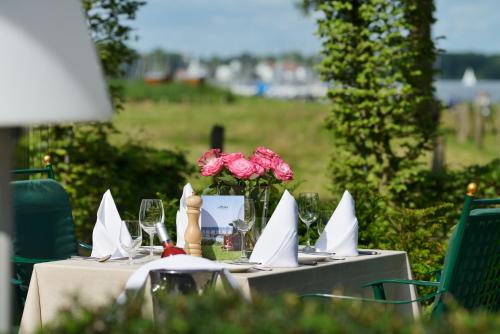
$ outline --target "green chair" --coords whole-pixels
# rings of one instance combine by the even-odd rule
[[[46,168],[29,170],[27,169],[14,171],[13,174],[18,174],[28,175],[38,173],[47,174],[48,178],[44,179],[32,179],[15,181],[11,182],[14,197],[13,206],[15,224],[13,236],[13,254],[12,258],[14,277],[11,281],[15,286],[16,306],[22,307],[26,298],[28,288],[34,264],[68,258],[72,255],[78,254],[79,247],[89,250],[91,246],[77,242],[75,235],[72,211],[68,195],[62,186],[53,179],[52,168],[49,164]]]
[[[408,304],[433,299],[432,310],[432,317],[438,319],[446,309],[445,299],[450,296],[461,306],[468,310],[482,309],[493,312],[500,311],[500,208],[472,208],[500,204],[500,198],[492,199],[473,199],[477,188],[472,182],[468,187],[460,220],[455,229],[450,240],[442,271],[437,271],[436,282],[395,279],[384,279],[368,283],[362,287],[372,287],[374,299],[330,295],[326,294],[307,294],[300,297],[305,298],[333,298],[374,302],[386,304]],[[435,291],[429,294],[413,300],[387,300],[383,284],[411,284],[417,286],[427,286],[434,287]]]

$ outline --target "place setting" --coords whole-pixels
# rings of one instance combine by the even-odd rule
[[[158,199],[142,199],[140,207],[138,220],[122,220],[119,213],[110,190],[107,190],[104,194],[98,209],[96,223],[93,230],[92,237],[93,245],[91,255],[87,257],[76,255],[70,257],[70,259],[77,260],[87,260],[101,262],[122,262],[128,265],[136,265],[150,261],[153,257],[161,255],[163,247],[152,244],[156,233],[156,229],[155,225],[159,223],[163,224],[164,218],[164,211],[162,202]],[[150,246],[143,246],[143,234],[149,235]]]
[[[215,149],[206,152],[198,159],[202,176],[211,177],[214,183],[198,194],[190,183],[186,183],[180,196],[174,222],[167,220],[162,200],[153,198],[139,200],[137,219],[122,219],[109,189],[104,193],[96,214],[96,220],[92,233],[92,251],[89,257],[73,256],[69,260],[82,262],[79,268],[98,267],[113,277],[117,268],[130,274],[124,283],[125,288],[116,301],[123,302],[126,296],[135,295],[142,291],[149,277],[154,286],[162,286],[162,277],[173,282],[178,277],[197,277],[203,273],[216,273],[225,284],[246,298],[250,298],[251,288],[254,278],[272,280],[273,275],[283,275],[292,279],[296,271],[315,272],[316,268],[343,263],[364,253],[358,252],[358,222],[356,217],[354,200],[349,192],[345,191],[335,210],[331,210],[331,202],[321,201],[317,192],[299,192],[295,194],[286,189],[286,182],[292,179],[293,171],[274,151],[259,146],[251,157],[245,158],[242,153],[225,153]],[[306,227],[303,245],[299,245],[299,223]],[[154,243],[156,238],[160,241],[160,245]],[[176,233],[172,239],[170,233]]]
[[[358,241],[358,223],[355,212],[354,200],[349,192],[345,191],[339,203],[333,213],[329,210],[320,208],[320,203],[318,194],[313,192],[300,193],[298,197],[299,217],[301,221],[305,224],[307,229],[306,244],[299,247],[299,261],[305,264],[343,260],[347,257],[351,257],[360,255],[357,249]],[[314,222],[318,233],[318,238],[312,247],[309,234],[310,227]]]
[[[170,240],[164,223],[165,215],[162,201],[158,199],[143,199],[140,204],[138,220],[122,220],[110,191],[106,191],[99,206],[92,237],[94,245],[90,256],[71,256],[72,260],[87,260],[101,263],[116,262],[135,267],[162,257],[166,247],[174,247],[183,255],[186,247],[185,239],[190,219],[199,230],[201,255],[215,261],[224,269],[236,274],[249,272],[268,271],[279,268],[293,268],[345,260],[346,258],[361,255],[377,255],[376,250],[357,250],[358,223],[355,213],[354,200],[348,191],[345,191],[335,210],[322,208],[318,193],[314,192],[301,192],[295,197],[285,189],[274,210],[260,231],[256,234],[257,206],[255,200],[243,195],[200,195],[200,206],[195,216],[188,216],[187,198],[197,196],[189,182],[183,190],[176,216],[176,245]],[[298,245],[298,225],[301,221],[306,226],[305,245]],[[159,239],[163,233],[163,245],[155,245],[153,241],[157,235]],[[312,228],[316,230],[318,237],[313,244],[310,236]],[[149,245],[144,245],[144,235],[148,235]],[[249,233],[254,239],[254,243],[249,245]]]
[[[319,290],[328,294],[338,281],[352,281],[338,266],[348,263],[357,268],[365,267],[374,276],[380,265],[387,272],[399,267],[407,253],[390,251],[394,260],[377,262],[378,258],[387,258],[373,250],[358,250],[358,225],[354,200],[347,189],[334,210],[330,201],[320,200],[318,193],[313,191],[293,192],[287,190],[286,182],[291,179],[291,169],[277,154],[266,148],[260,147],[247,159],[240,153],[224,153],[217,150],[210,150],[202,155],[200,165],[201,174],[214,180],[208,189],[196,192],[190,183],[185,184],[179,198],[175,218],[167,218],[163,200],[156,198],[137,200],[137,219],[122,219],[110,190],[105,191],[97,210],[95,223],[92,233],[92,250],[90,256],[70,256],[68,260],[36,265],[33,286],[37,295],[39,286],[46,286],[52,279],[44,274],[50,272],[57,276],[66,277],[81,274],[85,281],[71,283],[75,292],[81,291],[82,283],[92,295],[112,294],[119,304],[136,295],[146,293],[156,298],[162,289],[176,293],[194,279],[202,278],[190,291],[204,290],[203,279],[218,289],[235,291],[248,301],[254,292],[271,293],[277,292],[275,282],[280,281],[279,291],[308,289],[295,285],[297,278],[306,275],[308,284],[313,284]],[[36,309],[27,313],[37,324],[39,317]],[[40,301],[41,308],[49,307],[51,301]],[[66,292],[53,286],[55,296]],[[299,232],[299,227],[305,227],[305,233]],[[151,282],[149,290],[144,287]]]

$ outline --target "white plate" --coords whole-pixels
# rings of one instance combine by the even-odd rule
[[[138,252],[143,253],[148,253],[150,252],[150,248],[151,246],[145,246],[140,246],[138,250]],[[163,251],[163,246],[153,246],[152,245],[153,249],[153,253],[156,254],[161,254]]]
[[[251,264],[236,264],[224,262],[219,262],[223,267],[223,268],[228,270],[233,273],[241,273],[246,272],[253,268],[254,268],[255,265]]]
[[[317,262],[324,261],[332,256],[331,254],[319,253],[321,254],[299,252],[298,255],[298,259],[299,263],[302,262],[306,263],[313,262]]]

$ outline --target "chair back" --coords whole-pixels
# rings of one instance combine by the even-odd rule
[[[68,195],[62,186],[54,180],[54,175],[50,161],[50,156],[44,156],[45,167],[34,169],[19,169],[12,172],[16,176],[22,175],[30,177],[34,174],[45,174],[49,179],[32,179],[12,181],[11,186],[13,197],[13,211],[15,221],[13,235],[13,271],[16,277],[13,281],[15,288],[14,301],[16,308],[14,323],[19,323],[26,298],[31,277],[34,263],[67,258],[71,255],[76,254],[78,250],[77,242],[74,231],[72,212]]]
[[[459,305],[469,310],[482,309],[495,312],[500,310],[500,208],[487,208],[471,209],[476,206],[495,205],[500,204],[500,199],[474,199],[476,188],[475,184],[470,184],[468,190],[460,220],[453,233],[445,260],[440,288],[443,293],[437,298],[433,313],[438,318],[445,308],[443,300],[448,293]]]
[[[12,172],[13,175],[22,175],[43,174],[47,174],[47,178],[54,179],[54,173],[51,164],[47,164],[45,167],[41,168],[20,169],[17,169],[13,171]]]
[[[77,253],[77,241],[75,235],[71,208],[68,195],[62,186],[53,179],[38,179],[36,180],[25,180],[12,182],[14,193],[14,205],[15,227],[13,242],[14,254],[22,257],[42,259],[63,259]]]

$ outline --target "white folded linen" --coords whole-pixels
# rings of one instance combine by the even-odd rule
[[[260,263],[265,266],[274,267],[298,267],[298,240],[297,225],[298,213],[296,201],[286,189],[275,210],[254,247],[253,251],[250,258],[250,262],[255,262]]]
[[[346,190],[343,195],[341,200],[325,227],[323,232],[318,239],[315,246],[318,251],[329,252],[333,252],[339,256],[357,256],[358,254],[357,248],[358,244],[358,221],[355,212],[355,203],[350,193]]]
[[[97,219],[93,230],[92,239],[93,240],[91,257],[101,257],[111,255],[112,259],[125,257],[129,254],[120,246],[120,230],[124,224],[120,217],[109,188],[104,194],[97,213]],[[127,230],[126,234],[122,235],[126,240],[131,240]]]
[[[159,269],[172,270],[192,270],[221,271],[221,278],[224,284],[229,285],[231,289],[238,292],[243,296],[241,289],[232,275],[224,268],[222,264],[203,258],[180,254],[178,255],[162,258],[147,263],[142,266],[131,275],[128,280],[125,287],[125,291],[118,297],[117,302],[122,303],[126,301],[127,297],[126,291],[138,291],[142,289],[148,277],[150,271]]]

